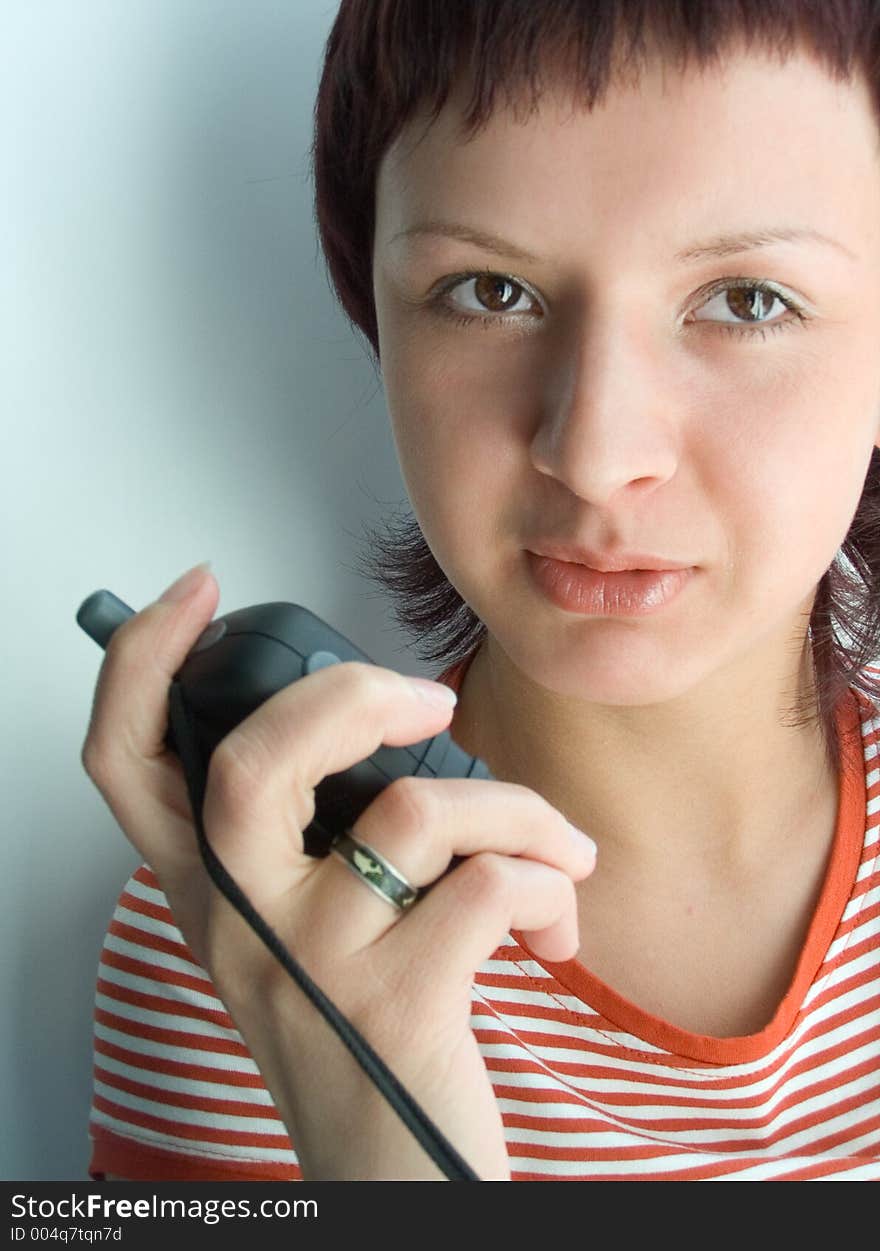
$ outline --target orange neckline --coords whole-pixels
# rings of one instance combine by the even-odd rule
[[[805,995],[822,964],[850,897],[864,846],[866,811],[866,790],[861,721],[873,712],[866,698],[852,688],[838,706],[836,717],[841,745],[837,823],[825,879],[792,981],[774,1016],[764,1029],[751,1035],[721,1038],[689,1032],[641,1009],[597,978],[577,958],[553,964],[533,953],[518,931],[511,934],[528,957],[544,969],[564,988],[616,1026],[643,1041],[681,1057],[705,1063],[736,1064],[762,1059],[787,1036],[797,1017]],[[475,652],[435,678],[458,691]]]

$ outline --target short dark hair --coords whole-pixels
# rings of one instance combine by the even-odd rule
[[[702,68],[741,48],[759,47],[783,60],[805,46],[837,82],[864,73],[880,120],[880,4],[871,0],[596,0],[342,0],[326,45],[315,111],[311,154],[317,225],[330,281],[353,328],[365,337],[375,364],[379,364],[378,330],[373,296],[372,263],[377,172],[382,157],[412,116],[426,108],[433,121],[466,71],[472,95],[462,118],[462,137],[473,137],[489,120],[499,90],[512,102],[538,107],[542,67],[552,65],[582,105],[592,110],[619,76],[634,75],[658,52],[683,70],[692,58]],[[852,685],[874,701],[880,700],[880,679],[871,679],[872,661],[880,655],[880,456],[875,446],[857,509],[844,543],[818,584],[806,638],[812,655],[817,697],[801,696],[791,710],[793,726],[819,722],[831,763],[839,763],[840,746],[835,717],[838,702]],[[411,638],[418,657],[447,667],[469,656],[486,635],[486,627],[452,585],[437,562],[413,514],[405,509],[378,531],[367,528],[367,549],[359,569],[390,596],[395,618]]]

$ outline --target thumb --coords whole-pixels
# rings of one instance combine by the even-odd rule
[[[100,739],[105,727],[121,739],[115,746],[124,748],[126,755],[142,759],[151,759],[163,754],[168,723],[168,691],[172,681],[201,633],[213,618],[219,599],[219,587],[206,562],[188,571],[162,593],[158,599],[120,625],[109,640],[97,684],[92,713],[93,738]],[[110,744],[105,744],[105,751],[116,754]]]

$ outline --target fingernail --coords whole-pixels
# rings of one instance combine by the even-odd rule
[[[456,692],[444,684],[421,678],[411,677],[409,680],[416,693],[423,699],[434,707],[441,707],[445,709],[455,706],[458,698]]]
[[[577,827],[570,823],[568,823],[571,832],[578,846],[583,847],[592,852],[593,856],[597,857],[597,846],[594,840]]]
[[[183,574],[160,595],[159,602],[181,602],[194,592],[203,580],[205,572],[210,569],[211,561],[205,561],[195,566]]]

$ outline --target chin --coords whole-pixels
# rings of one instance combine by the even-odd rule
[[[681,639],[666,640],[665,646],[655,638],[608,631],[602,626],[593,633],[581,623],[579,629],[560,630],[546,629],[538,636],[521,637],[510,627],[511,615],[498,632],[486,621],[490,634],[489,647],[503,652],[502,663],[512,665],[525,681],[561,697],[607,706],[634,707],[657,705],[677,699],[697,686],[712,670],[706,654],[697,657],[683,653]]]

